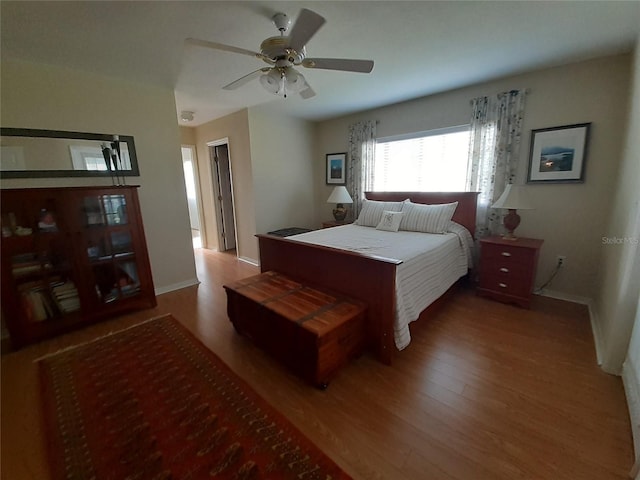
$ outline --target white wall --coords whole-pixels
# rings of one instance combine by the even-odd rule
[[[596,329],[601,341],[600,348],[604,370],[614,373],[619,373],[627,350],[636,312],[640,286],[640,82],[640,37],[636,46],[632,79],[632,92],[628,114],[628,125],[623,157],[614,194],[614,200],[609,222],[602,236],[616,241],[602,246],[603,254],[602,261],[598,266],[601,273],[596,300]],[[631,351],[630,355],[637,355],[636,351]],[[636,343],[634,349],[640,348]]]
[[[313,155],[313,127],[311,123],[272,112],[266,107],[249,108],[249,122],[254,192],[256,204],[256,233],[262,233],[288,227],[320,228],[312,221],[315,217],[315,194],[313,186],[317,184],[314,170]]]
[[[520,158],[518,164],[517,183],[523,183],[526,179],[531,129],[592,122],[592,131],[586,167],[586,179],[584,184],[548,184],[526,186],[536,210],[519,212],[523,220],[518,230],[518,235],[544,239],[536,282],[539,287],[549,276],[558,254],[567,255],[567,265],[549,287],[564,296],[579,299],[593,298],[597,292],[602,250],[601,238],[604,234],[615,190],[625,131],[629,83],[630,55],[618,55],[521,75],[322,122],[317,127],[316,172],[323,172],[326,153],[347,151],[347,130],[350,123],[365,119],[378,120],[377,137],[468,124],[470,116],[470,100],[474,97],[519,88],[530,88],[527,98]],[[331,219],[331,207],[325,204],[330,191],[320,176],[316,203],[323,206],[316,221]]]
[[[197,282],[189,228],[185,188],[181,163],[179,130],[175,120],[176,112],[173,90],[128,82],[82,71],[25,62],[3,61],[1,75],[1,118],[3,127],[30,128],[130,135],[134,137],[140,170],[140,177],[127,177],[127,184],[140,184],[139,195],[145,231],[156,291],[166,291]],[[89,185],[111,185],[110,179],[69,179],[6,179],[1,181],[1,188],[18,187]]]
[[[246,108],[242,110],[199,126],[195,128],[195,142],[197,150],[198,164],[204,222],[207,243],[204,247],[216,250],[219,245],[218,231],[216,223],[213,178],[209,150],[207,143],[223,139],[228,139],[235,209],[237,252],[238,257],[255,263],[259,257],[257,243],[255,238],[256,228],[255,206],[250,142],[248,112]]]
[[[311,123],[286,116],[269,110],[269,107],[261,106],[242,110],[191,129],[183,129],[182,138],[193,142],[197,147],[198,165],[207,243],[206,248],[217,249],[219,244],[214,205],[212,172],[207,143],[225,138],[229,141],[236,220],[237,252],[239,258],[256,263],[259,258],[256,234],[291,226],[315,227],[315,190],[316,180],[313,167],[313,145],[314,131]]]

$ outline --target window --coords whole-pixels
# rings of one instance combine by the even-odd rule
[[[466,191],[468,155],[470,136],[470,125],[461,126],[378,139],[376,144],[375,161],[373,169],[373,191]]]

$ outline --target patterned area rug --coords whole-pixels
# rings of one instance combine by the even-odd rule
[[[59,479],[167,480],[172,479],[347,479],[351,478],[227,367],[224,363],[169,315],[42,359],[40,363],[53,477]]]

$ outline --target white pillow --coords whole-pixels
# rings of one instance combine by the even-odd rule
[[[357,225],[363,226],[376,227],[379,223],[382,217],[383,211],[393,211],[397,212],[401,211],[405,202],[393,202],[373,201],[364,199],[363,202],[362,208],[357,219],[354,223]]]
[[[387,211],[383,211],[383,213],[380,221],[376,227],[376,229],[381,230],[393,232],[397,232],[399,228],[403,213],[401,212]]]
[[[400,226],[400,230],[415,231],[420,232],[441,234],[446,232],[450,222],[459,202],[444,204],[436,204],[430,205],[407,202],[404,206],[402,211],[403,215]]]

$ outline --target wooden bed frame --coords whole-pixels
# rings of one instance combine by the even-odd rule
[[[396,266],[402,262],[398,260],[365,255],[329,247],[297,242],[286,238],[265,234],[258,234],[261,272],[276,271],[311,285],[318,285],[364,301],[368,306],[366,325],[368,346],[382,363],[390,364],[396,349],[394,341],[395,291]],[[476,214],[477,192],[365,192],[366,199],[383,201],[402,201],[408,198],[414,203],[437,204],[459,202],[452,220],[464,226],[474,235]]]

